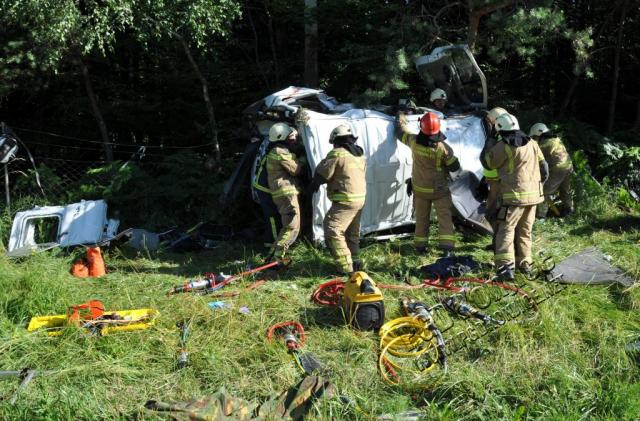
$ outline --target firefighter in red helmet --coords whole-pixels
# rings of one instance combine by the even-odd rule
[[[427,111],[420,119],[420,131],[417,135],[410,132],[408,128],[407,120],[404,114],[400,114],[399,122],[402,133],[401,141],[411,148],[413,159],[412,177],[407,181],[407,190],[410,196],[414,192],[415,217],[416,221],[414,242],[417,252],[422,253],[426,252],[427,248],[431,209],[435,207],[438,223],[438,246],[443,252],[443,256],[449,256],[455,245],[454,227],[452,220],[452,203],[451,196],[448,186],[448,172],[457,172],[460,168],[458,160],[454,155],[452,148],[444,142],[446,138],[440,130],[440,121],[436,114]]]

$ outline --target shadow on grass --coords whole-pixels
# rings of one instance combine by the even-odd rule
[[[612,218],[601,218],[590,223],[574,229],[570,231],[570,234],[575,235],[589,235],[598,230],[606,230],[615,233],[627,232],[630,229],[636,229],[640,230],[640,216],[628,215],[619,215]]]
[[[315,307],[304,309],[299,313],[301,321],[306,319],[306,326],[311,327],[327,327],[340,326],[344,325],[344,320],[341,308],[337,306],[325,306],[321,307]]]

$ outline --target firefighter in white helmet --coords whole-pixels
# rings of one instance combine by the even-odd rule
[[[433,106],[433,108],[440,112],[445,113],[447,105],[447,99],[448,101],[447,95],[445,91],[439,88],[432,90],[430,97],[430,101]]]
[[[532,257],[532,230],[535,219],[535,206],[543,201],[542,183],[548,178],[548,166],[537,143],[519,129],[519,123],[512,114],[502,114],[496,118],[495,128],[498,133],[498,143],[481,156],[482,165],[488,169],[497,169],[500,183],[499,209],[497,213],[494,258],[497,271],[497,278],[501,280],[513,280],[515,268],[525,273],[531,271]]]
[[[559,137],[554,135],[544,123],[536,123],[530,128],[529,135],[537,141],[549,166],[549,178],[544,185],[544,191],[545,201],[537,206],[536,216],[540,218],[544,218],[548,212],[549,205],[553,203],[552,196],[559,192],[559,194],[562,205],[559,216],[567,216],[573,212],[573,203],[571,182],[573,170],[572,161],[562,141]]]
[[[271,248],[267,261],[274,259],[282,259],[288,249],[296,240],[300,232],[301,212],[299,200],[300,186],[299,177],[303,174],[306,164],[305,156],[297,157],[291,150],[296,143],[297,131],[285,123],[275,123],[269,131],[269,150],[266,156],[266,168],[268,175],[268,188],[280,215],[282,226],[274,243]]]
[[[316,167],[311,189],[315,193],[322,184],[327,184],[327,195],[332,204],[324,219],[324,229],[325,241],[332,254],[339,273],[346,274],[362,269],[359,254],[360,220],[366,197],[366,163],[363,149],[356,144],[357,139],[348,125],[341,124],[331,132],[329,142],[335,146]]]

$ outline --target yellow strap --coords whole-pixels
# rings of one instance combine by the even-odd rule
[[[336,193],[334,193],[329,195],[329,199],[332,201],[345,202],[349,202],[364,201],[366,197],[366,193],[358,194]]]
[[[294,187],[286,187],[273,191],[272,192],[272,197],[275,198],[279,197],[295,195],[299,193],[299,191]]]
[[[417,192],[426,193],[434,193],[434,189],[432,188],[423,187],[416,185],[412,185],[413,190]]]
[[[508,174],[512,174],[514,170],[514,163],[513,152],[509,146],[505,144],[505,152],[507,156],[508,164]]]

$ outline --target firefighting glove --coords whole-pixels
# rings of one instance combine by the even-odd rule
[[[406,187],[406,192],[409,197],[412,196],[413,192],[412,180],[413,179],[409,178],[405,181]]]
[[[314,193],[316,193],[319,189],[321,185],[327,183],[327,181],[323,177],[316,173],[314,176],[310,186],[310,190]]]
[[[549,168],[548,164],[545,159],[539,162],[540,173],[541,175],[541,183],[545,183],[549,177]]]

